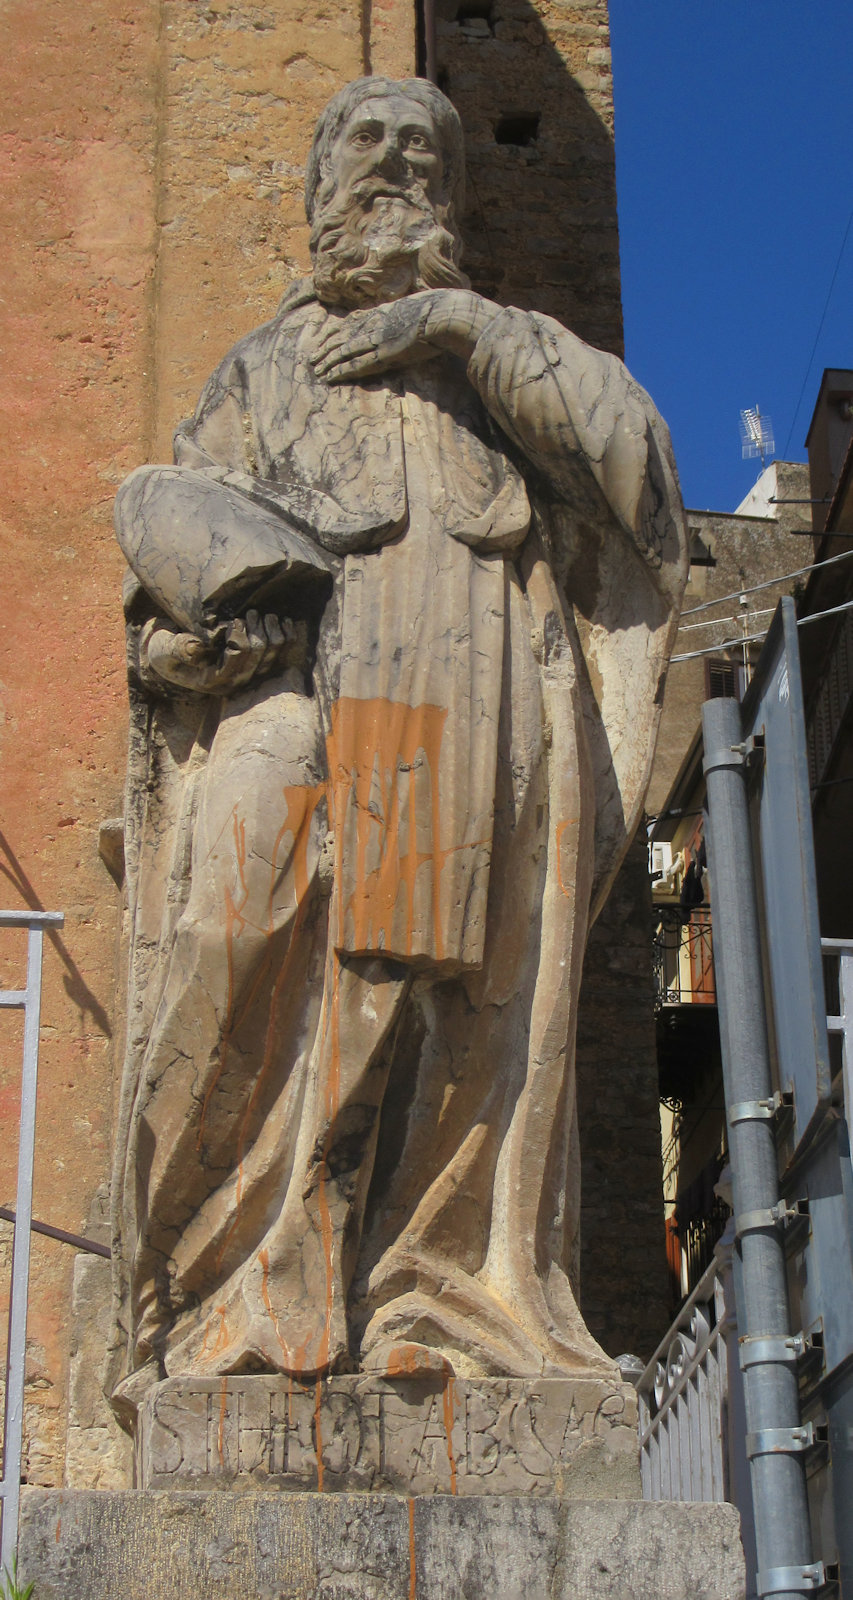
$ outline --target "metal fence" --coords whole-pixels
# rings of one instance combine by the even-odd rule
[[[63,926],[63,913],[41,912],[0,912],[0,928],[28,929],[27,973],[25,989],[0,991],[0,1006],[24,1010],[24,1028],[17,1171],[17,1188],[10,1293],[5,1391],[2,1436],[2,1477],[0,1481],[0,1570],[12,1571],[16,1554],[22,1458],[27,1316],[40,1017],[43,929]]]
[[[743,1382],[740,1367],[732,1269],[733,1219],[715,1249],[715,1257],[665,1336],[638,1383],[641,1467],[645,1500],[728,1500],[740,1509],[750,1589],[754,1594],[755,1561],[752,1501],[747,1462]],[[822,945],[827,1015],[838,1107],[849,1125],[853,1108],[853,940],[824,939]],[[819,1473],[810,1477],[810,1494],[815,1508],[822,1491]]]
[[[703,1276],[659,1346],[638,1385],[643,1496],[647,1500],[718,1501],[729,1498],[723,1420],[728,1384],[728,1362],[725,1336],[727,1327],[724,1286],[715,1261]]]

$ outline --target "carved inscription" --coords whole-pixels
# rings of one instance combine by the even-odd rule
[[[414,1494],[532,1493],[594,1496],[600,1468],[599,1495],[633,1494],[636,1451],[636,1403],[633,1390],[590,1380],[465,1380],[431,1377],[384,1380],[366,1375],[336,1378],[314,1385],[255,1375],[217,1379],[171,1379],[159,1385],[146,1402],[138,1435],[138,1481],[141,1487],[393,1491]],[[621,1461],[625,1487],[619,1489]]]

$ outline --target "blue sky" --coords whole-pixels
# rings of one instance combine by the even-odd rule
[[[740,459],[739,409],[757,405],[773,419],[777,456],[805,460],[804,441],[824,366],[853,366],[853,225],[849,233],[799,409],[810,356],[853,205],[853,11],[848,0],[609,0],[615,83],[617,168],[627,363],[636,377],[651,393],[672,430],[687,505],[732,511],[753,484],[761,464]]]

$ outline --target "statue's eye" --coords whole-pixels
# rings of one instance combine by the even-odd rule
[[[350,142],[358,148],[367,149],[376,142],[373,134],[366,130],[361,130],[352,135]]]
[[[410,147],[419,151],[431,151],[432,146],[429,140],[425,135],[415,133],[410,135],[407,142]]]

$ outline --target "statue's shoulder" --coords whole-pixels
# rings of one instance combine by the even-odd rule
[[[274,351],[282,353],[289,347],[294,347],[307,323],[316,319],[318,311],[317,297],[311,280],[300,280],[287,291],[273,317],[241,337],[225,356],[212,376],[209,384],[218,388],[230,385],[236,375],[244,374],[267,363]]]

